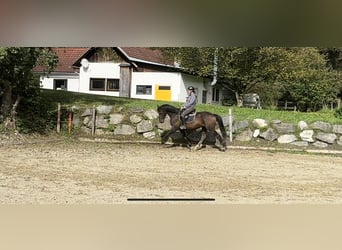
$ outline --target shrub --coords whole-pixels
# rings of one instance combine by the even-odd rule
[[[334,116],[339,119],[342,119],[342,107],[337,109],[334,111]]]

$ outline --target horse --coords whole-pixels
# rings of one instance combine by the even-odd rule
[[[226,144],[227,134],[225,130],[221,116],[208,112],[196,112],[191,122],[186,122],[186,130],[195,130],[201,127],[201,137],[199,141],[193,150],[195,151],[202,147],[203,142],[207,136],[208,133],[213,133],[221,145],[222,146],[218,148],[222,151],[225,151],[227,148]],[[163,123],[167,114],[170,118],[171,129],[162,137],[162,144],[166,143],[170,136],[172,134],[179,130],[181,124],[180,115],[180,109],[168,104],[164,104],[157,107],[157,109],[159,116],[159,122]],[[183,136],[187,140],[189,148],[191,148],[191,141],[188,137],[185,130],[180,130]],[[221,135],[216,131],[216,124],[218,124],[220,129]]]

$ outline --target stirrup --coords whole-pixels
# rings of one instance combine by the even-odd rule
[[[185,125],[181,125],[180,128],[182,130],[186,129],[186,126]]]

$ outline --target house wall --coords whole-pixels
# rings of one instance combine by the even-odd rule
[[[202,103],[202,98],[203,90],[207,90],[204,84],[204,79],[202,78],[191,75],[186,74],[182,74],[183,84],[183,89],[180,93],[181,96],[180,97],[183,103],[185,101],[188,94],[188,90],[186,89],[190,86],[192,86],[195,88],[198,102],[196,103]]]
[[[181,82],[180,73],[176,73],[154,72],[134,72],[132,73],[131,96],[132,98],[145,99],[155,100],[156,85],[167,86],[171,86],[171,101],[179,101],[179,90]],[[151,86],[152,88],[150,93],[145,94],[141,94],[137,93],[137,86]]]
[[[219,84],[211,85],[211,79],[205,79],[204,84],[204,89],[207,90],[207,102],[205,103],[216,105],[221,105],[222,103],[222,98],[223,100],[225,96],[224,92],[226,92],[220,88],[219,89]],[[217,99],[212,96],[216,97],[216,94],[218,99],[216,100]]]
[[[198,103],[202,103],[202,91],[204,88],[203,83],[203,79],[196,77],[177,72],[171,72],[173,73],[165,72],[132,72],[132,80],[131,97],[133,98],[154,100],[157,86],[171,86],[171,101],[180,102],[185,102],[186,98],[188,94],[187,87],[192,86],[196,88],[198,97]],[[150,93],[145,94],[141,94],[137,93],[137,86],[151,86],[152,88]]]
[[[104,62],[96,63],[91,63],[90,61],[88,69],[86,69],[82,67],[80,69],[80,86],[78,92],[95,94],[104,95],[115,96],[119,96],[119,91],[100,91],[90,90],[90,78],[97,78],[116,79],[120,79],[120,70],[119,63],[108,63]]]
[[[67,81],[67,90],[70,91],[78,91],[79,85],[79,77],[78,73],[52,73],[47,76],[43,75],[44,76],[40,76],[41,87],[44,89],[54,89],[54,80],[57,79],[66,79]]]
[[[130,89],[131,98],[156,100],[156,91],[157,85],[162,86],[170,86],[171,97],[169,101],[181,102],[185,102],[188,93],[187,88],[192,85],[195,88],[198,99],[198,103],[202,103],[203,94],[203,90],[207,90],[207,103],[211,103],[211,92],[212,94],[210,83],[205,83],[209,81],[202,78],[178,72],[132,72],[131,85],[131,91]],[[90,78],[120,79],[120,63],[115,63],[101,62],[95,63],[89,62],[89,66],[86,70],[84,67],[80,67],[79,73],[66,74],[60,73],[56,73],[52,74],[48,77],[41,77],[42,84],[43,88],[49,89],[53,89],[53,85],[54,79],[68,79],[68,83],[67,90],[77,92],[113,96],[120,96],[120,91],[110,91],[104,90],[98,91],[94,90],[90,90]],[[142,94],[137,92],[137,86],[144,85],[151,86],[150,92]]]

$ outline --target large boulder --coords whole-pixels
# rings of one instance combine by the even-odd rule
[[[306,141],[295,141],[290,143],[292,145],[294,145],[300,147],[308,147],[309,145],[310,144]]]
[[[95,118],[97,119],[96,120],[95,124],[96,128],[108,128],[109,126],[108,121],[103,117],[105,116],[99,116]]]
[[[246,120],[242,120],[244,121],[236,121],[233,125],[233,131],[234,131],[247,128],[249,127],[249,122]]]
[[[318,141],[315,142],[311,145],[315,145],[313,146],[320,148],[324,148],[328,147],[328,144],[324,142]]]
[[[89,108],[85,110],[81,115],[82,117],[91,116],[92,116],[92,112],[93,114],[92,109],[89,109]]]
[[[298,127],[300,130],[304,130],[308,128],[308,124],[304,121],[299,121],[298,123]]]
[[[129,117],[131,118],[129,118],[132,123],[136,124],[142,121],[142,117],[140,115],[134,114]]]
[[[136,132],[134,128],[129,125],[123,124],[121,125],[119,125],[114,131],[114,135],[131,135],[135,133]]]
[[[278,135],[276,134],[272,128],[268,128],[265,132],[261,133],[260,133],[259,137],[263,138],[264,139],[269,141],[273,141],[277,139],[278,137]]]
[[[145,111],[144,114],[147,118],[151,120],[154,119],[158,118],[159,115],[158,112],[152,109]]]
[[[253,137],[256,138],[260,135],[260,129],[255,129],[253,133]]]
[[[342,146],[342,135],[341,137],[340,135],[339,140],[336,141],[338,145]]]
[[[153,125],[151,121],[149,120],[142,120],[141,122],[137,124],[137,132],[139,133],[143,133],[148,132],[153,130]]]
[[[310,142],[314,142],[313,135],[314,135],[314,131],[312,130],[303,130],[300,134],[301,139],[304,141]]]
[[[286,134],[284,135],[280,135],[277,139],[278,143],[284,144],[287,143],[291,143],[297,140],[297,137],[295,135],[291,134]]]
[[[100,114],[110,114],[113,108],[113,106],[109,105],[101,105],[97,107],[96,108],[97,112]]]
[[[143,133],[143,137],[148,139],[152,139],[155,138],[156,134],[154,131],[151,131]]]
[[[252,122],[253,126],[257,128],[264,128],[268,126],[267,122],[265,121],[267,120],[261,119],[257,118],[259,119],[254,119]]]
[[[311,128],[316,130],[320,130],[324,132],[328,132],[331,131],[331,127],[332,127],[330,123],[319,121],[317,121],[311,124]]]
[[[124,116],[121,114],[118,113],[114,114],[110,114],[110,118],[109,123],[110,124],[116,125],[121,123],[123,120]]]
[[[294,124],[288,123],[281,123],[277,124],[273,124],[273,126],[279,133],[284,134],[293,133],[295,132],[295,128]]]
[[[140,113],[144,112],[144,109],[141,107],[131,107],[130,109],[129,107],[129,112],[136,113]]]
[[[333,125],[332,132],[338,134],[342,134],[342,125]]]
[[[337,136],[333,133],[327,133],[319,132],[316,137],[317,140],[330,144],[333,144],[334,142],[337,138]]]
[[[250,141],[252,139],[253,135],[253,134],[252,130],[248,128],[247,130],[243,131],[238,135],[237,135],[235,139],[238,141]]]

